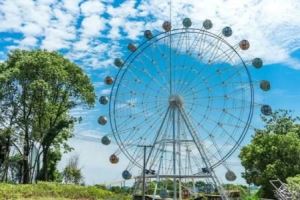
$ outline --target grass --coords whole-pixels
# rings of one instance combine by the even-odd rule
[[[40,182],[36,184],[28,184],[24,185],[18,184],[20,185],[0,183],[0,199],[14,199],[22,200],[20,199],[41,200],[52,200],[56,199],[63,200],[72,200],[70,199],[79,200],[129,200],[130,198],[129,196],[121,194],[116,194],[107,190],[102,189],[94,186],[83,186],[62,184],[56,183]]]

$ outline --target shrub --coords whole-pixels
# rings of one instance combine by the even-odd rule
[[[296,175],[298,176],[292,177],[287,178],[287,181],[290,192],[291,191],[293,198],[293,200],[297,200],[300,199],[300,175]]]
[[[97,200],[130,200],[129,196],[117,194],[94,186],[83,186],[67,184],[52,183],[46,182],[40,182],[36,184],[17,185],[11,184],[0,183],[0,199],[45,199],[49,198],[58,199],[56,198],[63,199],[83,199],[88,200],[86,199]]]

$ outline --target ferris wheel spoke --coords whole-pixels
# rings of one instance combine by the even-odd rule
[[[204,50],[203,52],[206,54],[202,54],[202,57],[204,57],[204,55],[208,55],[211,51],[211,56],[208,58],[210,58],[209,60],[215,56],[218,50],[221,50],[220,46],[224,44],[224,40],[225,39],[221,38],[221,34],[217,35],[215,37],[211,37],[210,39],[211,43],[207,42],[209,43],[203,48]],[[223,51],[224,53],[224,50]]]
[[[142,67],[142,69],[141,71],[139,67],[135,67],[135,71],[136,70],[145,74],[146,75],[157,84],[161,87],[165,89],[166,90],[170,89],[169,88],[161,83],[160,81],[151,75],[151,73],[147,70],[146,70],[147,68],[146,67]],[[133,73],[135,72],[133,70],[129,70]],[[136,75],[135,73],[135,77],[139,77]]]
[[[227,101],[231,100],[237,102],[235,101],[240,102],[244,102],[250,107],[252,103],[252,102],[245,99],[240,99],[233,97],[226,97]],[[199,105],[203,107],[208,107],[200,103],[196,103],[188,101],[185,101],[185,104],[191,104],[199,106],[197,105]],[[222,96],[218,96],[214,97],[215,96],[210,96],[206,99],[211,99],[213,102],[214,98],[219,99],[217,98],[222,98]],[[254,107],[260,107],[265,104],[258,103],[254,103],[253,106]],[[203,98],[196,98],[194,100],[200,99],[198,100],[205,99]],[[240,109],[245,107],[242,106],[238,108],[240,108]],[[209,107],[211,107],[210,105]],[[223,97],[224,99],[224,96]]]
[[[184,52],[188,54],[185,57],[184,62],[181,63],[184,63],[180,65],[183,67],[185,67],[187,56],[191,56],[193,51],[194,51],[195,47],[194,49],[193,46],[196,46],[201,38],[199,38],[199,37],[201,33],[200,31],[199,33],[197,33],[192,43],[190,43],[186,42],[186,51]],[[181,75],[177,78],[180,80],[184,80],[185,73],[181,73],[178,75]],[[179,87],[176,91],[178,92],[180,90]],[[190,41],[190,39],[186,39],[189,41]],[[196,41],[196,45],[195,43]]]
[[[208,108],[210,111],[224,111],[224,108],[209,107]],[[226,110],[239,110],[243,108],[245,107],[235,107],[229,108],[231,107],[226,107],[225,111]],[[198,107],[200,107],[207,108],[207,106],[204,106],[200,104],[194,104]]]
[[[200,58],[203,59],[208,52],[215,47],[215,43],[212,43],[215,41],[211,41],[216,39],[214,39],[210,38],[210,40],[206,40],[206,46],[205,43],[204,43],[202,52]]]
[[[228,137],[228,139],[223,146],[226,144],[226,145],[230,145],[229,144],[233,146],[234,146],[234,144],[239,144],[237,143],[239,142],[235,140],[232,136],[232,134],[229,134],[227,130],[226,132],[226,130],[222,128],[224,131],[223,131]],[[230,144],[228,141],[229,141],[229,139],[235,143],[233,144]],[[212,145],[207,148],[209,148],[214,147],[213,143]],[[222,160],[224,157],[223,155],[223,157]]]
[[[161,131],[164,125],[166,119],[170,111],[169,106],[165,114],[161,124],[152,143],[153,144],[154,144],[151,148],[149,153],[148,156],[146,163],[146,165],[149,161],[149,159],[150,159],[153,152],[154,148],[155,145],[157,140],[159,137],[161,133]]]
[[[193,48],[191,50],[192,53],[196,48],[199,42],[201,43],[203,39],[203,35],[204,35],[202,31],[200,30],[196,35],[194,41],[193,39],[193,43],[190,45],[190,49],[193,45]]]
[[[235,99],[236,95],[234,93],[239,91],[246,92],[244,91],[248,91],[244,89],[246,88],[242,88],[231,91],[227,91],[229,92],[224,91],[222,95],[219,94],[211,95],[200,96],[201,93],[197,92],[192,92],[194,93],[184,95],[185,99],[185,103],[190,101],[187,100],[191,100],[191,97],[194,97],[190,103],[194,103],[192,102],[198,100],[217,99]],[[233,96],[235,97],[232,97]]]
[[[136,154],[137,155],[140,150],[141,152],[141,149],[137,147],[136,143],[141,143],[143,139],[144,138],[138,138],[138,139],[131,141],[127,141],[123,143],[123,146],[127,148],[128,150],[133,149],[133,156],[134,158]]]
[[[125,118],[125,120],[123,120],[119,125],[118,123],[119,127],[122,127],[124,124],[124,126],[128,126],[128,120],[131,120],[132,117],[128,116],[130,117]],[[149,115],[149,118],[153,116],[155,116],[158,114],[155,112],[153,112],[153,113]],[[162,113],[165,111],[162,111],[165,109],[160,109],[163,110],[159,112],[157,113]],[[124,117],[117,116],[118,120],[119,119]],[[143,121],[138,124],[141,125],[145,122]],[[144,112],[140,112],[139,114],[144,114]]]
[[[242,120],[238,117],[231,113],[227,111],[225,113],[235,119],[241,122],[242,123],[246,124],[248,123]],[[253,128],[255,129],[254,126]],[[250,124],[249,126],[251,126]]]
[[[196,61],[193,61],[193,63],[196,63],[196,64],[191,64],[193,65],[189,66],[185,72],[186,73],[182,73],[182,76],[179,78],[184,82],[186,82],[188,78],[189,78],[191,74],[188,72],[192,72],[196,68],[198,68],[194,66],[197,64],[197,63]],[[179,88],[178,88],[177,92],[180,93],[183,88],[181,87]],[[202,70],[201,71],[205,70],[205,67],[202,66]],[[185,66],[185,63],[182,65]]]
[[[133,81],[126,80],[122,80],[124,81],[124,85],[121,86],[120,89],[122,92],[118,92],[118,95],[121,96],[125,96],[129,94],[133,95],[131,96],[136,96],[137,92],[135,91],[133,87],[130,87],[130,88],[126,85],[133,85],[137,86],[136,83],[137,82],[138,82],[137,78],[136,76],[134,83],[131,82]],[[157,93],[157,88],[155,89],[151,87],[148,85],[146,85],[147,90],[150,90],[150,92]],[[166,88],[160,88],[163,90]],[[138,88],[134,88],[137,90],[138,90]]]
[[[151,58],[146,54],[142,54],[147,60],[153,64],[152,66],[154,66],[156,70],[158,75],[160,75],[160,77],[164,83],[164,85],[168,83],[168,81],[165,77],[165,76],[162,75],[165,74],[161,71],[156,62],[156,59],[154,59],[155,52],[154,54],[152,47],[151,49],[151,54],[152,58]],[[162,59],[159,60],[165,61],[165,65],[167,65],[167,56],[164,56],[166,55],[162,53],[160,46],[156,45],[153,46],[157,48],[155,49],[158,50],[159,54],[162,58]]]
[[[138,144],[141,144],[141,142],[133,143],[132,141],[132,144],[128,145],[123,145],[125,149],[126,148],[128,150],[133,147],[137,147]],[[140,137],[141,140],[146,140],[144,138]],[[134,162],[138,161],[137,160],[137,159],[136,157]],[[140,148],[139,147],[139,149],[140,149]]]
[[[232,66],[229,66],[222,70],[217,71],[219,70],[217,70],[210,74],[205,77],[205,81],[206,79],[207,81],[211,79],[216,77],[217,76],[221,76],[219,75],[225,72],[229,71],[233,69]],[[235,75],[239,73],[239,70],[243,70],[245,69],[241,68],[237,70],[232,74],[232,75],[228,77],[224,80],[223,79],[222,83],[226,83],[226,81],[230,80],[233,76],[235,79]],[[194,80],[193,82],[195,82]]]
[[[127,148],[129,149],[134,148],[137,146],[135,144],[142,141],[144,139],[141,137],[135,138],[131,138],[130,135],[127,135],[126,138],[123,139],[123,143],[122,145]]]
[[[214,53],[210,59],[209,58],[209,63],[207,64],[211,65],[215,63],[214,61],[220,60],[223,62],[221,63],[226,63],[228,61],[233,61],[233,56],[235,55],[235,51],[231,48],[233,47],[227,47],[227,50],[222,50],[224,49],[220,47],[222,46],[216,46],[215,52]],[[219,55],[218,52],[221,52]],[[222,43],[223,42],[219,43],[222,44]],[[220,41],[219,39],[218,41]]]
[[[198,68],[197,66],[196,68],[196,63],[198,65],[199,63],[195,61],[194,60],[194,65],[193,63],[190,67],[190,69],[193,69],[198,70]],[[202,64],[202,70],[200,72],[198,71],[198,76],[200,76],[205,69],[208,69],[208,67],[204,67]],[[187,73],[185,77],[184,75],[183,81],[187,81],[188,76],[189,77]]]
[[[205,33],[203,31],[202,36],[200,42],[198,51],[198,55],[196,56],[201,57],[202,53],[204,53],[204,48],[203,50],[204,42],[205,41],[206,41],[207,34],[203,34]]]
[[[135,70],[140,73],[145,74],[147,76],[157,84],[161,87],[167,90],[169,89],[164,85],[166,84],[161,83],[160,80],[157,79],[151,75],[151,73],[147,70],[148,68],[144,66],[149,66],[148,65],[147,63],[145,64],[143,60],[140,59],[141,65],[137,66],[135,66],[139,63],[135,63],[130,67],[128,69],[132,74],[133,75],[135,79],[141,79],[141,76],[137,75],[134,70]],[[154,63],[152,63],[152,66],[156,66],[156,64]],[[143,66],[144,67],[141,67],[139,66]],[[157,72],[160,73],[160,72],[161,71]]]
[[[124,123],[127,121],[128,122],[128,119],[125,119],[127,120],[123,120],[125,121],[123,122],[119,124],[118,124],[120,128],[124,128],[129,129],[127,128],[128,124],[128,123]],[[145,121],[140,121],[142,122],[137,123],[135,127],[134,125],[133,128],[139,128],[139,126],[142,126],[144,122]],[[157,114],[158,113],[152,113],[152,117],[153,116]],[[149,119],[151,116],[151,115],[149,115]],[[152,120],[148,120],[146,121],[150,121]],[[156,118],[151,119],[153,120]]]
[[[217,144],[217,143],[214,138],[216,138],[212,135],[209,136],[211,141],[212,141],[214,147],[216,148],[217,152],[217,153],[219,157],[218,159],[221,159],[219,160],[223,159],[224,155],[223,157],[222,152],[221,150]]]
[[[150,162],[150,169],[154,167],[153,166],[155,162],[155,161],[159,155],[159,153],[164,153],[166,151],[165,148],[165,143],[159,143],[159,145],[156,149],[156,152],[155,152],[153,157],[151,161]],[[164,131],[166,132],[162,134],[161,138],[162,138],[166,137],[166,133],[168,132]],[[169,127],[166,127],[166,131],[168,128]],[[154,145],[156,145],[155,143]]]
[[[177,39],[174,37],[173,38],[174,43],[177,41],[177,44],[175,48],[175,46],[171,46],[175,49],[175,55],[179,55],[179,53],[181,53],[180,49],[181,51],[184,47],[183,48],[184,44],[184,40],[186,37],[187,32],[185,31],[183,31],[182,34],[180,34],[177,38],[179,39],[175,40]]]
[[[182,45],[180,43],[181,39],[184,35],[185,34],[181,34],[177,37],[180,39],[177,39],[177,43],[176,48],[174,45],[173,48],[175,48],[175,55],[178,55],[180,47],[179,49],[179,45]],[[173,42],[174,40],[174,44],[176,40],[174,38]]]
[[[231,134],[230,134],[223,128],[222,124],[218,121],[216,121],[210,118],[208,118],[208,121],[213,122],[216,126],[214,127],[218,127],[222,129],[224,133],[225,130],[225,134],[236,143],[238,142],[233,138]],[[211,137],[212,133],[205,129],[205,127],[200,124],[200,125],[204,131],[206,131],[208,135],[208,137]]]
[[[225,63],[229,61],[235,61],[233,60],[235,53],[235,51],[230,48],[224,51],[220,54],[219,55],[215,55],[215,57],[211,60],[210,65],[212,65],[217,62],[214,61],[221,60],[222,60],[223,63]],[[228,52],[230,53],[227,53]]]
[[[219,51],[222,44],[223,44],[221,40],[217,40],[216,42],[215,40],[215,45],[214,45],[210,47],[213,47],[206,51],[207,56],[209,53],[210,55],[208,61],[209,65],[210,64],[212,59],[214,59],[214,58],[218,52],[218,49]]]
[[[206,130],[204,126],[200,125],[204,131],[205,131],[208,136],[205,138],[210,138],[210,139],[213,144],[216,142],[212,141],[212,137],[213,137],[212,133],[207,130]],[[218,151],[217,147],[219,146],[217,145],[209,145],[211,146],[204,145],[204,148],[209,149],[211,149],[213,147]],[[208,157],[214,157],[216,162],[218,160],[219,160],[215,155],[215,153],[208,153],[211,155]],[[203,139],[204,143],[206,140],[207,139]],[[220,155],[222,154],[218,155],[222,158],[224,158]],[[209,152],[211,151],[206,151]]]
[[[234,90],[224,93],[224,95],[212,96],[208,95],[197,97],[195,97],[196,95],[201,94],[201,93],[197,91],[196,93],[194,90],[194,92],[187,94],[182,95],[186,98],[185,103],[186,104],[194,104],[196,103],[193,102],[197,100],[210,99],[220,99],[225,98],[223,99],[227,100],[225,99],[230,100],[245,101],[242,99],[240,99],[232,97],[231,96],[230,94],[234,94],[239,91],[247,91],[245,90],[249,87],[250,89],[250,86],[246,85],[248,87],[243,88],[243,87],[238,88]],[[194,97],[191,102],[188,101],[192,95]],[[263,104],[255,103],[255,105],[260,106]],[[198,104],[196,104],[196,105],[200,105]],[[218,86],[220,85],[215,85]],[[151,103],[153,102],[148,102]]]
[[[225,103],[229,101],[229,100],[233,100],[234,104],[231,104],[232,108],[230,106],[229,108],[229,104],[226,108],[225,105],[222,107],[218,106],[204,105],[201,103],[196,103],[192,101],[186,101],[185,104],[188,105],[193,105],[205,108],[207,108],[207,107],[211,109],[221,110],[232,109],[241,109],[245,108],[246,104],[245,103],[250,107],[251,103],[244,99],[239,99],[232,97],[227,97],[226,100],[223,96],[224,100],[223,103]],[[209,100],[214,101],[214,97],[215,99],[219,99],[212,96],[210,96],[212,97],[207,99],[211,99]],[[240,107],[236,106],[239,105]],[[196,98],[195,100],[197,100]],[[217,101],[216,103],[218,103]]]
[[[219,84],[217,84],[212,87],[209,88],[212,89],[225,84],[227,83],[231,83],[229,81],[233,78],[235,78],[235,74],[236,75],[240,73],[240,70],[244,70],[241,68],[237,70],[228,77],[225,78],[227,79],[221,80],[223,81]],[[197,83],[193,83],[195,84],[191,87],[196,87],[197,85]],[[212,78],[212,76],[208,76],[207,78]]]
[[[211,154],[207,149],[203,143],[204,140],[201,140],[201,138],[199,138],[199,133],[194,135],[192,135],[194,133],[190,133],[193,138],[194,142],[195,140],[196,147],[198,142],[200,146],[200,149],[199,146],[197,147],[200,154],[204,162],[205,166],[206,167],[210,169],[212,166],[211,160],[207,158],[215,156]],[[192,116],[185,113],[183,109],[181,109],[181,112],[180,112],[185,120],[184,121],[186,125],[187,128],[190,128],[194,129],[193,122],[194,120]],[[191,125],[191,127],[189,127],[189,124],[187,124],[187,118],[188,118]],[[195,137],[197,138],[194,138]]]
[[[158,106],[158,105],[155,105],[155,101],[158,101],[158,96],[154,96],[153,99],[153,101],[146,102],[143,97],[147,94],[143,93],[142,92],[143,98],[142,96],[142,100],[136,101],[138,100],[135,96],[131,96],[127,99],[123,99],[125,100],[119,102],[115,105],[115,109],[117,109],[119,111],[123,110],[127,110],[129,108],[135,108],[139,106],[143,106],[147,104],[148,103],[154,104],[154,106],[151,108],[155,108],[155,106]],[[123,93],[124,95],[124,96],[129,93]],[[141,101],[140,103],[138,102]]]
[[[166,61],[164,62],[166,67],[168,66],[169,60],[170,59],[167,55],[163,49],[162,51],[161,44],[158,45],[155,45],[156,48],[154,52],[154,49],[151,49],[152,53],[150,54],[154,55],[158,52],[160,56],[164,59],[160,59]],[[161,71],[157,64],[159,62],[155,62],[157,63],[154,63],[154,65],[157,70],[164,79],[165,80],[165,84],[168,85],[169,83],[169,81],[167,77],[166,79],[167,75],[167,71],[166,69],[164,74],[163,71]],[[153,57],[152,58],[154,61]],[[165,73],[165,77],[164,75]]]
[[[143,120],[144,123],[145,121],[148,122],[154,119],[156,117],[152,117],[158,113],[154,112],[152,113],[150,113],[146,116],[148,117],[139,117],[140,118]],[[134,123],[137,118],[138,120],[138,117],[127,117],[129,118],[122,117],[126,119],[123,121],[129,120],[133,120]],[[123,124],[127,129],[128,124],[124,123],[118,125],[121,127],[122,127]],[[136,125],[140,125],[143,123],[141,122],[136,121],[139,123]],[[121,119],[121,117],[117,117],[120,119]],[[157,112],[160,113],[162,112]]]
[[[218,40],[216,41],[220,43],[218,43],[214,45],[214,50],[215,54],[214,52],[209,60],[208,58],[208,63],[206,64],[211,65],[215,63],[211,61],[213,61],[217,59],[218,58],[225,58],[225,60],[222,60],[222,62],[226,62],[232,59],[232,53],[233,53],[231,48],[229,48],[226,50],[225,50],[218,45],[222,44],[220,42],[220,40]],[[208,47],[209,46],[213,46],[213,42],[211,41],[206,41]],[[203,51],[206,52],[207,55],[210,51],[209,50],[209,49],[207,49]],[[217,56],[216,52],[217,53],[219,53],[217,52],[222,52]],[[204,57],[203,54],[202,57]]]
[[[132,148],[135,146],[131,145],[131,146],[129,145],[136,141],[142,139],[140,138],[134,138],[130,135],[126,134],[124,137],[124,135],[120,136],[122,135],[118,135],[118,143],[119,141],[122,146],[122,147],[126,148],[124,147],[130,146],[130,148]]]
[[[191,160],[195,163],[193,164],[197,166],[197,171],[195,172],[192,171],[191,173],[194,175],[195,174],[202,173],[202,167],[204,167],[203,161],[200,161],[199,156],[198,154],[197,156],[192,152],[191,151],[192,157],[191,155],[192,159]]]
[[[185,30],[182,35],[182,38],[180,33],[180,38],[178,40],[177,45],[181,44],[180,45],[180,48],[179,47],[179,46],[176,47],[175,52],[174,60],[174,64],[172,64],[172,68],[173,67],[178,64],[178,57],[182,56],[180,55],[178,49],[179,49],[185,48],[184,49],[185,53],[187,50],[187,46],[185,45],[187,40],[188,34]],[[177,74],[175,69],[176,68],[172,69],[172,78],[175,79]],[[182,61],[183,65],[185,62],[185,58],[186,60],[185,56]],[[174,92],[176,92],[176,90],[178,89],[174,88]],[[174,38],[173,41],[175,40]],[[175,84],[174,87],[176,86]]]
[[[186,77],[182,80],[186,81],[187,80],[189,76],[184,76]],[[195,68],[197,70],[199,69],[193,65],[192,64],[191,68]],[[202,67],[202,68],[207,69],[210,67],[206,66],[205,68],[203,64]],[[203,71],[202,69],[200,73],[198,73],[200,76]],[[212,75],[215,75],[217,73],[212,73]],[[205,78],[208,79],[208,77]],[[194,79],[193,83],[195,81]],[[226,55],[228,58],[227,54]],[[230,67],[229,69],[231,69]],[[209,65],[210,65],[210,64],[209,63]]]

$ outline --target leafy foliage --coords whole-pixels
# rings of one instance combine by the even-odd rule
[[[93,106],[95,99],[94,89],[87,75],[84,74],[82,69],[57,53],[43,50],[23,51],[25,50],[16,50],[9,53],[8,60],[0,65],[1,72],[0,77],[0,131],[2,138],[0,141],[0,148],[5,149],[4,156],[0,154],[0,159],[8,160],[8,158],[12,149],[17,151],[21,156],[22,160],[19,164],[21,179],[19,182],[28,183],[37,178],[41,180],[50,180],[54,179],[56,164],[61,159],[60,150],[64,149],[67,151],[71,149],[67,144],[66,140],[72,136],[73,124],[79,120],[69,115],[69,111],[77,106],[85,106],[89,107]],[[3,169],[8,174],[9,165],[7,162]],[[4,136],[4,132],[10,133]]]
[[[273,189],[269,181],[278,178],[286,182],[286,178],[300,174],[300,151],[299,124],[297,124],[298,118],[292,118],[290,111],[279,110],[269,117],[261,117],[266,124],[264,129],[257,131],[250,144],[244,147],[241,151],[240,156],[242,164],[245,168],[245,172],[243,176],[248,183],[252,183],[258,186],[261,186],[260,193],[261,197],[269,198],[273,198]]]

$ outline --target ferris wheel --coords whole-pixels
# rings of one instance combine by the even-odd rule
[[[254,103],[254,88],[256,84],[252,80],[249,67],[260,68],[264,65],[262,59],[256,58],[245,61],[239,53],[250,48],[250,41],[243,39],[233,45],[227,42],[227,38],[233,34],[231,27],[224,27],[217,35],[209,31],[213,28],[213,23],[209,20],[204,20],[201,28],[192,28],[192,19],[184,18],[180,28],[172,28],[171,22],[165,21],[162,26],[163,32],[154,34],[151,30],[146,30],[144,34],[145,40],[139,45],[132,43],[128,44],[128,50],[130,54],[126,59],[116,58],[114,64],[118,69],[116,76],[106,76],[104,80],[106,84],[111,86],[111,92],[109,96],[101,96],[99,100],[101,104],[109,106],[109,113],[98,118],[98,124],[103,125],[110,124],[112,133],[104,136],[101,141],[105,145],[109,145],[112,137],[117,144],[119,148],[109,159],[111,163],[115,164],[119,162],[119,154],[123,153],[129,160],[129,164],[122,174],[125,180],[133,178],[140,180],[141,176],[132,174],[133,168],[143,168],[145,156],[143,150],[140,146],[149,146],[146,156],[146,180],[156,180],[154,195],[159,195],[164,198],[172,195],[174,199],[182,199],[186,195],[192,195],[195,190],[195,181],[199,179],[210,180],[214,188],[218,190],[223,200],[228,198],[219,179],[215,173],[215,168],[223,164],[228,170],[225,176],[227,180],[232,181],[236,179],[235,173],[226,165],[226,161],[238,148],[245,136],[251,124],[254,108],[258,104]],[[259,82],[259,87],[264,91],[268,91],[271,87],[269,81],[263,80]],[[273,112],[269,105],[260,105],[262,114],[269,115]],[[167,191],[165,184],[170,179],[173,185],[173,191]]]

